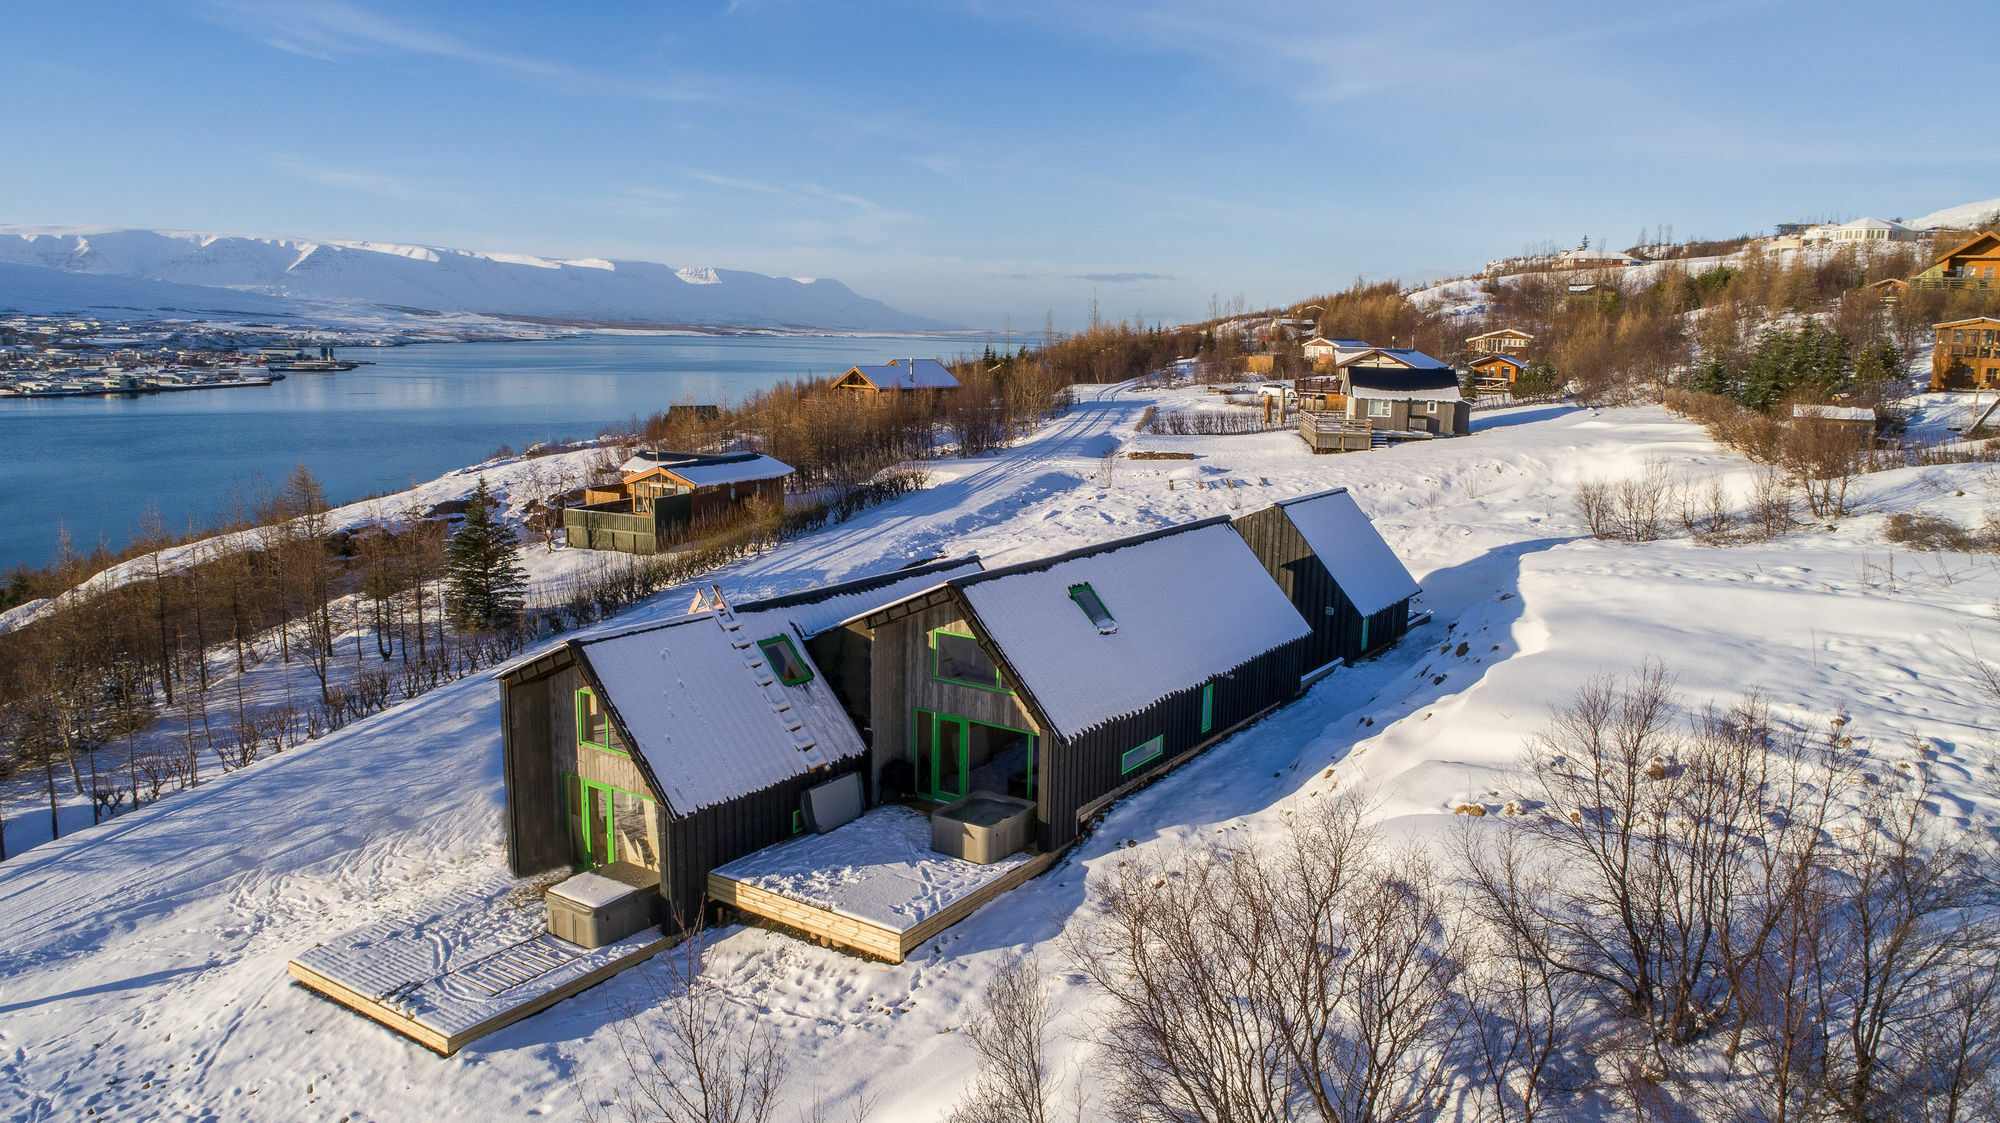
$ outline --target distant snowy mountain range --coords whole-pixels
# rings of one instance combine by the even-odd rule
[[[272,314],[380,311],[473,314],[609,324],[854,331],[922,331],[954,326],[899,311],[828,279],[797,279],[706,267],[680,268],[644,261],[565,260],[374,242],[325,241],[131,229],[109,230],[0,226],[0,308],[29,312],[80,312],[102,307]]]

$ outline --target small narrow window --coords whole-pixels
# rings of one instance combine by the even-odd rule
[[[1201,732],[1205,734],[1211,731],[1213,727],[1214,709],[1214,684],[1210,683],[1203,687],[1201,698]]]
[[[758,645],[781,682],[789,686],[802,684],[813,677],[812,671],[799,655],[787,636],[779,635],[760,641]]]
[[[580,745],[610,750],[608,717],[599,700],[590,688],[580,688],[575,692],[576,704],[577,738]]]
[[[1369,642],[1369,626],[1370,620],[1366,617],[1361,618],[1361,646],[1364,651],[1368,650]]]
[[[1121,758],[1121,774],[1128,774],[1161,756],[1164,748],[1164,736],[1157,736],[1124,753]]]
[[[1100,634],[1108,635],[1117,632],[1117,623],[1091,585],[1085,583],[1069,587],[1068,594],[1090,619]]]
[[[794,835],[803,833],[805,826],[804,810],[794,810],[792,814],[792,832]]]

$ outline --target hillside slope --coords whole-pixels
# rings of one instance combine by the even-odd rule
[[[1523,738],[1585,677],[1663,658],[1695,702],[1764,690],[1782,719],[1814,732],[1839,713],[1861,757],[1934,772],[1941,816],[1969,830],[1997,825],[1989,714],[1963,681],[1947,638],[1991,627],[2000,574],[1967,556],[1900,556],[1880,535],[1888,512],[1920,509],[1970,523],[2000,503],[2000,480],[1984,465],[1883,472],[1858,482],[1860,516],[1756,546],[1597,542],[1584,535],[1568,504],[1579,480],[1631,474],[1653,459],[1745,494],[1752,468],[1657,407],[1597,411],[1549,406],[1480,413],[1475,437],[1345,456],[1311,457],[1295,436],[1132,437],[1144,407],[1198,408],[1199,394],[1109,392],[1001,457],[939,464],[936,487],[713,575],[737,599],[885,569],[944,545],[1004,564],[1332,486],[1349,486],[1420,580],[1436,620],[1381,657],[1327,678],[1302,699],[1121,804],[1057,869],[1003,898],[898,966],[863,961],[758,928],[731,927],[709,934],[708,969],[734,996],[730,1017],[768,1024],[792,1068],[784,1119],[822,1096],[840,1114],[866,1088],[878,1121],[935,1120],[965,1085],[975,1060],[961,1033],[971,998],[1011,952],[1037,950],[1057,977],[1058,1035],[1082,1031],[1089,994],[1061,972],[1060,937],[1087,914],[1086,887],[1128,857],[1204,837],[1276,837],[1288,810],[1339,785],[1372,792],[1390,829],[1424,839],[1449,831],[1461,802],[1501,806]],[[113,1113],[302,1119],[580,1116],[579,1087],[603,1091],[618,1079],[615,1004],[646,1001],[644,967],[444,1060],[286,981],[284,961],[324,936],[401,913],[506,908],[495,686],[476,676],[308,745],[9,861],[0,880],[0,1116],[34,1118]],[[686,595],[670,593],[612,622],[617,628],[682,611]],[[1192,454],[1195,460],[1105,461],[1120,446]]]

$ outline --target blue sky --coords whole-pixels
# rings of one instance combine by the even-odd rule
[[[1166,1],[1142,7],[1088,0],[814,3],[773,0],[459,4],[189,0],[120,4],[13,0],[0,44],[0,92],[11,134],[0,167],[0,222],[120,225],[417,242],[471,249],[644,259],[836,278],[909,311],[1028,334],[1081,321],[1094,297],[1105,316],[1172,320],[1203,315],[1213,299],[1281,303],[1367,279],[1452,274],[1547,241],[1630,244],[1642,228],[1721,237],[1797,217],[1906,216],[2000,194],[1990,92],[1928,77],[1930,60],[1991,59],[2000,31],[1991,3],[1942,2],[1897,9],[1854,3],[1315,3]]]

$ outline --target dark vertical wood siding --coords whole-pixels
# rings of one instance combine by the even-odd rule
[[[804,791],[848,772],[864,769],[866,757],[856,758],[729,801],[667,822],[660,893],[669,909],[667,919],[691,924],[700,914],[706,892],[707,875],[712,869],[793,837],[793,821]]]
[[[547,674],[525,681],[501,682],[503,725],[503,766],[509,867],[516,876],[528,876],[569,864],[570,858],[555,747],[550,741],[553,679]]]
[[[1074,742],[1058,741],[1043,755],[1039,775],[1037,842],[1045,851],[1069,845],[1078,838],[1083,810],[1111,793],[1168,771],[1207,745],[1224,738],[1254,716],[1296,696],[1308,639],[1279,647],[1209,681],[1215,688],[1211,731],[1201,732],[1201,685],[1173,693],[1144,710],[1092,728]],[[1162,756],[1129,775],[1120,771],[1121,756],[1156,736],[1164,737]]]
[[[1233,520],[1234,526],[1314,632],[1304,647],[1303,665],[1306,670],[1318,669],[1337,658],[1352,659],[1360,654],[1360,618],[1357,610],[1281,507],[1273,506]]]
[[[850,624],[826,630],[806,641],[807,652],[859,732],[865,744],[874,745],[872,713],[872,633],[862,624]]]

